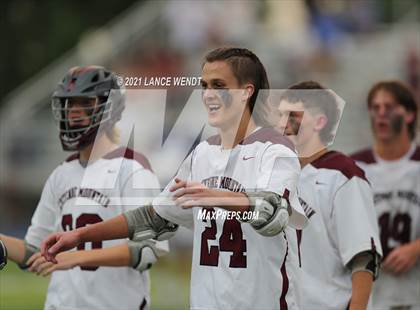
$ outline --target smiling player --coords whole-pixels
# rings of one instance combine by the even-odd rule
[[[298,309],[295,298],[296,288],[289,272],[298,264],[288,252],[288,241],[283,231],[288,223],[300,229],[307,222],[296,196],[296,187],[300,169],[299,162],[290,141],[272,129],[259,127],[265,123],[264,107],[266,103],[266,94],[260,91],[269,87],[266,71],[257,56],[248,50],[240,48],[219,48],[206,55],[202,71],[203,102],[207,111],[209,124],[217,128],[219,133],[198,145],[184,164],[182,170],[160,198],[154,200],[153,206],[128,212],[111,220],[96,224],[70,232],[50,235],[43,243],[43,255],[52,262],[57,253],[71,248],[82,242],[128,237],[138,239],[150,238],[165,239],[177,229],[175,223],[193,229],[194,235],[190,306],[194,309]],[[234,219],[198,219],[198,213],[204,209],[211,214],[221,209],[237,212],[258,211],[260,216],[245,223]],[[172,192],[172,206],[165,203],[167,192]]]

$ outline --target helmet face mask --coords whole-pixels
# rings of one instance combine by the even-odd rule
[[[108,71],[101,67],[87,67],[85,68],[77,68],[71,69],[58,86],[52,97],[51,105],[54,118],[58,126],[60,134],[59,136],[64,150],[69,151],[78,151],[93,143],[98,132],[102,133],[111,128],[121,117],[122,112],[124,108],[124,92],[116,82],[116,75]]]

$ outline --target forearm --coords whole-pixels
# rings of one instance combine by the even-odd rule
[[[418,260],[420,256],[420,239],[417,239],[411,242],[410,243],[410,244],[412,247],[416,257],[417,257]]]
[[[370,294],[372,289],[373,277],[371,273],[366,271],[357,271],[352,274],[352,293],[349,310],[362,310],[366,309],[369,299]]]
[[[4,235],[0,235],[0,238],[6,246],[8,255],[8,259],[18,264],[22,264],[25,257],[25,244],[23,240],[16,238]]]
[[[213,190],[217,192],[217,194],[214,199],[215,201],[215,205],[218,206],[218,205],[223,206],[223,208],[230,211],[245,212],[250,210],[250,202],[247,196],[243,193],[225,191],[217,190]]]
[[[77,229],[81,242],[94,242],[106,240],[120,239],[128,237],[128,228],[126,220],[122,214],[109,220]]]
[[[130,266],[130,255],[128,247],[126,243],[123,244],[106,248],[82,251],[68,252],[62,253],[63,255],[67,255],[66,259],[74,260],[75,265],[88,267],[93,266],[107,266],[111,267],[126,266]],[[60,262],[60,257],[58,257],[58,261]]]

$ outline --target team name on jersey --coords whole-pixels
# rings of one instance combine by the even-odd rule
[[[202,180],[202,184],[210,188],[217,188],[226,189],[233,192],[245,192],[245,188],[237,181],[232,178],[223,176],[215,176]]]
[[[300,197],[298,197],[298,198],[303,209],[308,219],[310,218],[316,213],[315,210],[310,207],[309,206],[307,202],[305,201]]]
[[[94,189],[88,188],[84,188],[72,187],[64,193],[63,193],[59,199],[59,205],[60,209],[62,208],[66,201],[67,201],[74,198],[81,197],[87,198],[92,200],[96,202],[104,207],[108,207],[110,200],[107,196],[99,192]]]
[[[392,191],[380,193],[375,193],[374,198],[374,203],[376,204],[382,201],[386,200],[390,200],[394,198],[394,196],[398,198],[407,200],[411,203],[415,205],[420,206],[420,198],[415,192],[409,191],[404,191],[400,190],[396,192]]]

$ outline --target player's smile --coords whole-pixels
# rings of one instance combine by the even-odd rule
[[[216,113],[217,112],[222,110],[223,106],[223,105],[220,101],[215,98],[207,99],[204,98],[204,103],[207,111],[209,115],[215,115]]]
[[[221,105],[214,104],[211,104],[207,105],[207,106],[210,114],[217,111],[221,108]]]

